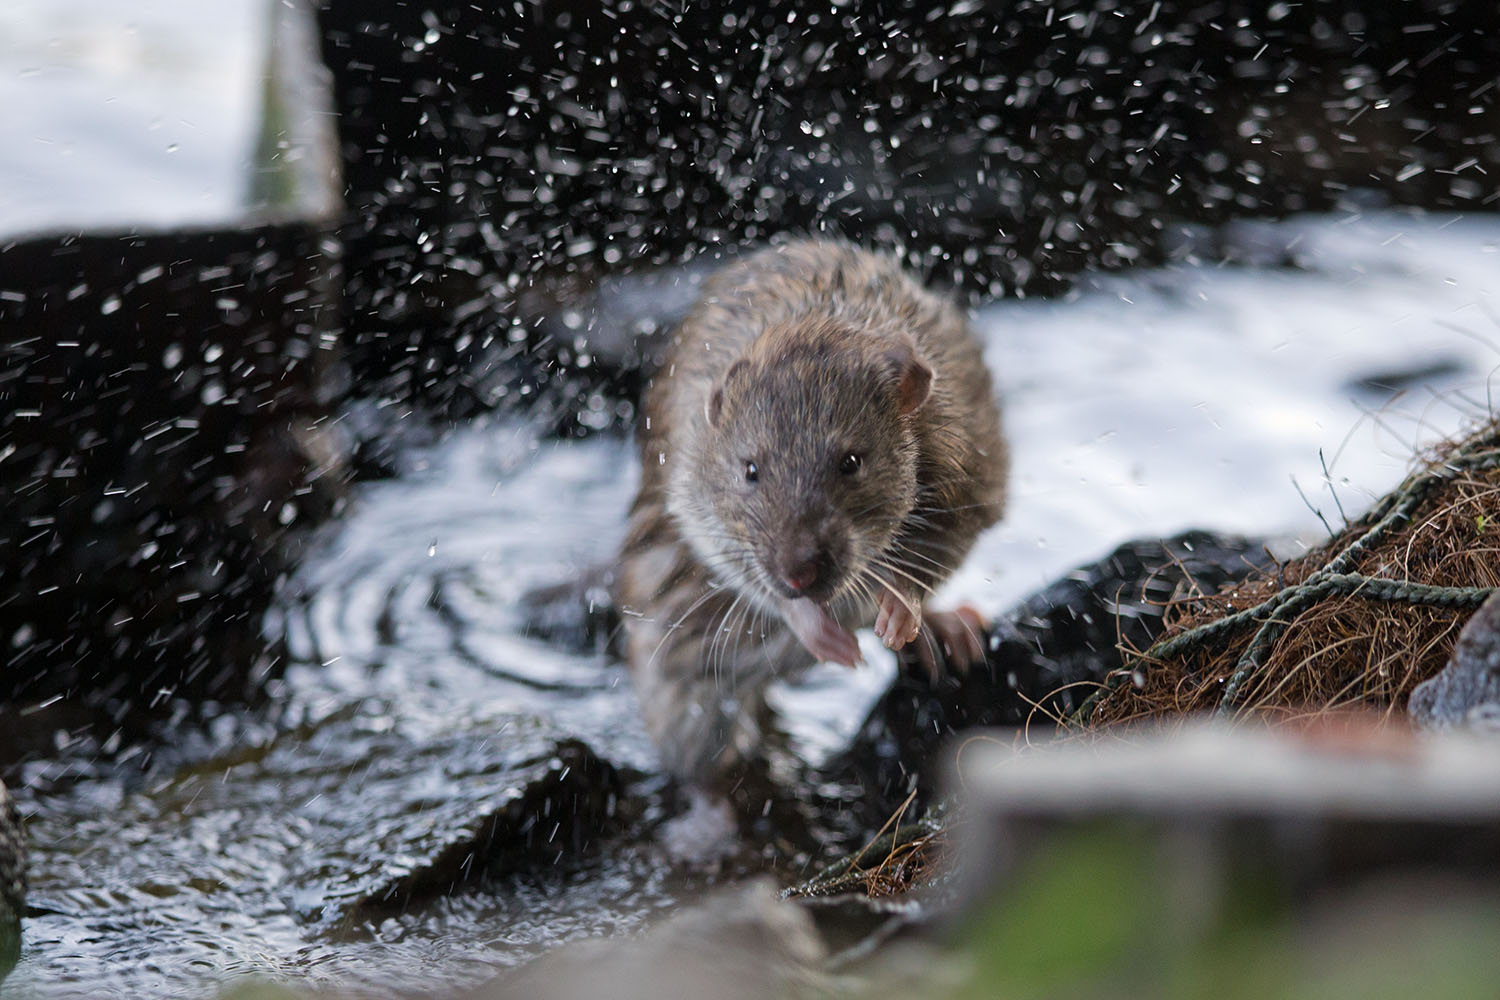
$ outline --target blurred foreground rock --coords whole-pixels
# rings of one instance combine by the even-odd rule
[[[1376,872],[1413,868],[1465,872],[1490,878],[1500,873],[1500,764],[1491,742],[1467,736],[1421,737],[1358,715],[1323,719],[1299,732],[1185,722],[1173,732],[1119,732],[1097,742],[1072,741],[1033,752],[1018,751],[991,741],[970,743],[953,766],[950,783],[960,803],[962,882],[977,898],[1013,875],[1032,852],[1042,849],[1060,832],[1102,823],[1143,832],[1162,848],[1162,870],[1186,875],[1181,891],[1211,901],[1234,891],[1237,877],[1251,873],[1290,893],[1305,894]]]
[[[993,740],[968,744],[949,778],[960,816],[951,828],[958,841],[957,903],[944,935],[956,947],[963,988],[936,995],[1076,995],[1103,981],[1118,995],[1478,997],[1492,990],[1500,959],[1484,942],[1500,929],[1500,765],[1490,743],[1461,737],[1423,738],[1356,716],[1325,719],[1301,732],[1182,723],[1174,732],[1118,732],[1095,744],[1078,741],[1019,754]],[[877,972],[887,981],[910,961]]]
[[[807,994],[824,976],[819,970],[827,951],[807,914],[798,906],[780,901],[771,883],[758,879],[710,898],[673,916],[637,939],[590,941],[570,946],[468,995],[471,1000],[562,1000],[605,996],[620,1000],[660,1000],[665,997],[712,997],[716,1000],[774,1000]]]

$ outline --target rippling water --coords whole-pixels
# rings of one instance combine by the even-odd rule
[[[606,564],[617,547],[636,477],[632,451],[623,440],[599,439],[578,443],[540,442],[525,424],[465,428],[436,449],[415,456],[405,477],[365,487],[295,583],[294,600],[278,615],[298,664],[287,680],[299,699],[342,698],[355,694],[394,694],[441,711],[483,689],[488,702],[527,708],[538,689],[553,692],[548,711],[578,707],[588,721],[605,705],[620,705],[624,673],[598,656],[574,657],[528,635],[518,602],[529,590],[595,571]],[[630,763],[644,760],[632,750]]]
[[[182,768],[97,776],[41,797],[22,790],[35,846],[33,901],[43,912],[26,923],[24,961],[3,995],[198,996],[241,973],[338,984],[469,983],[570,939],[631,930],[701,891],[705,880],[671,864],[648,836],[655,816],[587,850],[384,912],[350,905],[413,869],[445,837],[504,806],[517,773],[550,754],[556,737],[572,733],[649,786],[653,760],[622,668],[601,652],[572,654],[529,635],[518,601],[530,588],[581,577],[615,550],[636,476],[630,446],[619,439],[542,443],[523,423],[463,427],[437,447],[413,453],[401,478],[361,485],[344,517],[328,527],[267,625],[286,636],[295,659],[283,682],[279,723],[239,720],[216,741],[231,748]],[[996,609],[1128,537],[1196,526],[1316,538],[1342,505],[1350,516],[1399,479],[1413,451],[1487,409],[1489,378],[1500,357],[1500,222],[1391,216],[1303,219],[1242,234],[1271,263],[1253,267],[1187,267],[1104,278],[1066,301],[996,303],[979,314],[990,361],[1003,388],[1014,451],[1014,500],[1007,520],[984,539],[949,591]],[[835,748],[889,675],[891,663],[870,643],[871,670],[822,669],[776,695],[810,756]]]

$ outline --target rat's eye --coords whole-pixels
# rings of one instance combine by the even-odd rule
[[[759,478],[759,470],[757,464],[752,461],[747,461],[744,466],[744,476],[747,483],[753,484],[758,482]]]
[[[840,461],[838,467],[841,474],[848,476],[853,475],[859,471],[862,465],[862,457],[856,453],[851,452],[844,455]]]

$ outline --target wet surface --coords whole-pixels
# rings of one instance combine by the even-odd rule
[[[267,714],[240,714],[174,735],[173,760],[116,747],[110,764],[82,743],[26,765],[17,792],[34,844],[32,901],[21,963],[4,996],[202,996],[240,974],[367,989],[471,983],[573,939],[634,931],[698,895],[714,880],[671,861],[655,835],[667,809],[626,674],[605,652],[562,648],[529,633],[520,600],[531,588],[585,578],[615,550],[635,481],[633,449],[615,436],[561,443],[520,422],[498,420],[461,427],[437,444],[402,452],[399,477],[357,486],[341,519],[325,527],[265,624],[292,654]],[[1337,517],[1318,455],[1349,514],[1399,479],[1414,441],[1429,441],[1484,408],[1500,327],[1493,319],[1500,229],[1493,221],[1304,219],[1271,232],[1301,255],[1298,268],[1196,267],[1108,279],[1066,301],[995,304],[978,314],[1016,445],[1016,485],[1010,517],[984,540],[949,592],[995,610],[1126,538],[1195,526],[1316,537],[1322,526],[1287,478],[1290,470],[1327,517]],[[853,733],[893,672],[890,658],[865,635],[868,671],[823,667],[775,694],[803,761],[825,758]],[[1406,372],[1407,397],[1376,402],[1347,387],[1372,373]]]
[[[367,487],[288,591],[270,627],[284,630],[295,657],[280,691],[278,720],[198,734],[197,745],[231,744],[181,766],[77,763],[84,780],[58,782],[61,761],[35,763],[27,783],[68,789],[25,801],[38,854],[23,966],[6,986],[7,992],[46,985],[46,995],[199,996],[216,981],[248,973],[325,983],[378,985],[467,983],[572,938],[635,929],[655,911],[692,895],[703,879],[680,873],[646,842],[659,810],[659,784],[642,775],[651,757],[623,671],[599,656],[571,656],[529,639],[509,611],[527,586],[608,554],[614,544],[631,475],[623,444],[610,440],[563,448],[538,444],[523,427],[463,434],[429,456],[413,455],[409,477]]]
[[[33,842],[44,845],[31,899],[39,912],[26,924],[27,961],[14,985],[45,981],[59,993],[126,996],[195,995],[219,980],[245,974],[328,983],[457,983],[571,938],[637,927],[653,910],[681,898],[669,868],[618,837],[622,820],[643,821],[624,807],[629,792],[579,775],[576,792],[555,779],[588,756],[575,746],[559,746],[550,725],[528,716],[427,717],[367,701],[275,739],[141,782],[101,781],[38,804],[29,824]],[[504,891],[486,881],[471,844],[494,840],[525,846],[504,856]],[[539,777],[553,779],[552,802],[539,801]],[[604,790],[586,810],[578,799]]]

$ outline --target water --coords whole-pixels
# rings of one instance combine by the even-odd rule
[[[186,764],[96,774],[46,795],[20,790],[35,844],[33,901],[44,913],[27,921],[23,963],[1,995],[202,996],[242,974],[385,991],[393,986],[472,983],[568,940],[638,930],[656,915],[693,899],[713,880],[671,861],[654,836],[660,813],[650,751],[622,667],[601,653],[564,652],[528,635],[517,601],[530,588],[579,576],[614,552],[636,478],[631,447],[618,439],[542,443],[524,423],[493,422],[460,429],[438,446],[410,453],[402,477],[360,486],[345,517],[328,528],[268,622],[293,649],[276,720],[228,720],[211,751]],[[993,303],[977,315],[1003,393],[1014,451],[1013,501],[1007,519],[983,539],[947,592],[996,609],[1128,537],[1198,526],[1316,540],[1342,507],[1351,516],[1402,476],[1415,449],[1487,411],[1489,380],[1500,358],[1500,221],[1382,215],[1311,218],[1251,230],[1240,241],[1265,250],[1269,265],[1223,267],[1206,264],[1100,278],[1063,301]],[[535,856],[512,877],[491,877],[457,891],[420,894],[403,909],[356,905],[425,865],[448,839],[505,806],[517,776],[569,733],[627,771],[625,796],[640,810],[583,848]],[[893,669],[889,656],[865,635],[866,671],[821,668],[775,695],[809,758],[838,747]]]
[[[1402,479],[1416,452],[1489,412],[1492,378],[1500,362],[1500,225],[1493,216],[1351,213],[1236,226],[1230,235],[1239,253],[1292,266],[1232,266],[1211,262],[1097,278],[1063,300],[994,303],[979,314],[989,342],[986,356],[1001,384],[1014,451],[1012,504],[1005,521],[985,539],[948,590],[1002,606],[1127,537],[1169,534],[1188,526],[1317,540],[1327,534],[1313,507],[1337,527],[1339,503],[1351,517]],[[1410,373],[1394,390],[1365,384]]]

